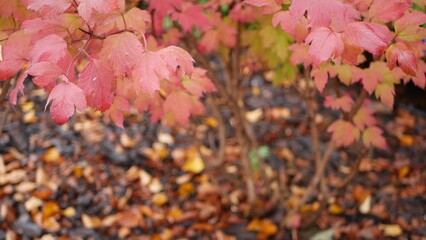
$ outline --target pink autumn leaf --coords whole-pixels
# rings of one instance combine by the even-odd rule
[[[387,64],[388,66],[391,70],[395,68],[398,64],[401,69],[407,74],[414,76],[416,75],[418,68],[417,64],[417,60],[412,49],[404,43],[400,42],[395,42],[397,43],[393,44],[387,49],[386,54]]]
[[[194,26],[198,27],[203,32],[211,28],[212,26],[211,22],[209,20],[205,14],[203,14],[203,6],[199,5],[186,5],[182,10],[182,12],[174,12],[172,15],[172,20],[178,21],[179,23],[182,27],[185,32],[191,32]]]
[[[187,126],[189,119],[190,115],[197,114],[204,111],[204,106],[200,103],[196,97],[188,95],[188,94],[182,91],[175,91],[168,95],[164,103],[164,114],[171,113],[175,121],[179,124],[183,126]]]
[[[370,146],[374,147],[384,150],[388,149],[385,138],[383,136],[383,132],[380,128],[373,126],[371,127],[369,127],[363,131],[362,136],[362,140],[365,146],[370,147]]]
[[[426,38],[426,28],[420,26],[426,23],[426,14],[419,11],[415,10],[411,12],[408,12],[400,18],[395,20],[394,26],[397,37],[406,41],[412,42],[420,40]]]
[[[392,21],[399,18],[409,9],[411,5],[411,1],[405,0],[375,0],[371,5],[368,12],[371,19],[387,23],[388,22]]]
[[[60,15],[53,18],[47,19],[37,18],[29,19],[23,22],[21,26],[25,31],[31,35],[33,41],[40,39],[46,36],[51,34],[55,34],[63,38],[64,38],[72,34],[80,27],[82,23],[81,18],[74,14],[69,14],[65,13]]]
[[[311,77],[313,77],[316,88],[321,92],[323,91],[328,81],[328,69],[326,66],[322,66],[318,68],[314,68],[311,72]]]
[[[132,75],[136,82],[136,87],[138,92],[141,91],[144,93],[151,94],[160,89],[160,81],[163,79],[169,79],[170,75],[169,69],[164,59],[159,52],[155,52],[145,51],[139,58],[138,64],[136,66],[132,74]]]
[[[78,86],[84,91],[88,104],[88,106],[94,107],[102,112],[108,109],[112,104],[114,96],[112,90],[112,84],[115,79],[113,71],[108,65],[97,59],[92,59],[79,74]]]
[[[25,71],[23,73],[22,72],[16,82],[14,89],[12,89],[9,95],[9,100],[12,105],[16,105],[17,101],[18,93],[24,94],[24,86],[25,88],[24,82],[28,75],[28,73],[29,72]]]
[[[42,61],[49,61],[53,63],[59,63],[61,59],[67,55],[67,43],[59,36],[55,34],[51,34],[35,42],[33,49],[30,52],[30,57],[29,55],[30,63],[33,64]]]
[[[58,124],[64,124],[74,114],[75,110],[83,111],[86,107],[86,99],[83,90],[81,89],[71,82],[64,82],[54,87],[49,96],[46,104],[46,108],[51,102],[50,111],[53,120]]]
[[[333,31],[329,28],[325,27],[320,27],[313,30],[306,38],[306,42],[311,44],[309,49],[309,53],[313,60],[314,66],[318,66],[322,63],[328,61],[332,58],[336,58],[340,56],[344,50],[344,46],[341,34]]]
[[[375,90],[375,96],[380,99],[382,103],[383,103],[390,108],[393,108],[394,101],[395,89],[393,84],[384,82],[378,85],[377,86]]]
[[[113,69],[115,73],[120,76],[123,76],[130,72],[137,62],[137,60],[142,54],[144,50],[142,44],[134,34],[129,32],[122,32],[122,33],[111,35],[106,38],[103,43],[103,46],[100,53],[100,60],[107,62]]]
[[[362,130],[367,127],[369,127],[375,125],[377,121],[376,120],[374,117],[374,110],[370,108],[366,107],[361,107],[354,116],[353,120],[355,125],[358,129]]]
[[[115,10],[119,9],[120,5],[118,0],[77,0],[78,4],[78,5],[77,9],[80,16],[87,22],[89,21],[91,17],[94,10],[100,13],[109,13],[114,11]]]
[[[71,6],[71,1],[69,0],[28,0],[28,9],[36,11],[46,18],[51,18],[55,17],[64,12]]]
[[[190,54],[182,48],[174,46],[169,46],[158,51],[158,53],[163,59],[173,73],[178,68],[182,69],[184,74],[191,74],[194,70],[194,61]]]
[[[17,73],[23,66],[28,60],[29,56],[29,52],[31,49],[30,44],[30,40],[29,36],[22,31],[17,31],[10,35],[2,47],[1,52],[2,56],[2,60],[0,63],[0,81],[8,79],[17,74]]]
[[[340,146],[346,147],[350,145],[359,139],[360,135],[360,131],[351,123],[343,120],[338,120],[334,122],[328,127],[327,131],[332,133],[332,140],[335,144],[338,147],[342,147]]]
[[[33,76],[33,82],[39,86],[42,87],[48,86],[50,84],[55,83],[55,82],[59,76],[63,74],[63,71],[58,65],[48,61],[44,61],[31,65],[28,70],[29,75]]]
[[[383,53],[391,42],[393,35],[387,27],[383,25],[373,23],[363,22],[354,22],[347,25],[344,32],[344,36],[351,44],[355,46],[366,50],[371,53],[375,55],[379,55]]]
[[[425,77],[426,71],[426,64],[424,61],[420,60],[418,62],[418,69],[420,69],[416,72],[416,76],[412,78],[412,80],[416,86],[421,87],[419,88],[425,89],[426,85],[426,75]]]
[[[164,102],[163,98],[158,94],[149,95],[149,94],[140,93],[134,101],[134,105],[138,112],[142,113],[146,111],[149,111],[150,117],[150,121],[151,123],[155,123],[159,121],[163,116],[164,114],[163,110]]]
[[[162,1],[155,0],[151,0],[149,5],[149,9],[151,10],[155,10],[155,14],[157,14],[162,17],[164,17],[168,14],[174,11],[179,10],[181,9],[181,5],[186,1],[184,0],[160,0]]]
[[[206,70],[199,68],[195,68],[194,72],[193,73],[190,78],[186,76],[183,80],[182,83],[185,88],[193,95],[197,97],[201,97],[204,93],[216,91],[216,88],[212,82],[206,75]]]
[[[334,110],[342,110],[346,112],[350,112],[352,108],[353,102],[352,98],[350,96],[346,95],[339,98],[335,98],[331,96],[327,96],[325,99],[324,104],[325,107],[328,107]]]
[[[294,22],[291,16],[289,11],[278,11],[273,17],[272,22],[274,27],[281,26],[282,30],[288,33],[299,43],[303,42],[306,37],[308,34],[307,20],[304,16],[300,18],[297,22]]]
[[[245,0],[244,3],[258,7],[262,7],[263,9],[263,14],[272,14],[280,10],[281,8],[281,6],[277,4],[275,0]]]
[[[290,60],[291,64],[295,66],[303,63],[304,67],[307,68],[311,63],[312,65],[312,60],[309,55],[309,47],[307,44],[303,43],[295,43],[291,45],[288,48],[292,53],[290,57]]]
[[[312,28],[323,27],[329,27],[333,20],[342,22],[336,22],[333,24],[339,28],[335,30],[339,30],[347,23],[359,18],[360,14],[350,5],[344,4],[337,0],[293,0],[291,4],[289,9],[292,21],[296,22],[306,14],[308,21],[308,26]]]
[[[115,125],[123,129],[124,128],[123,124],[124,120],[124,113],[130,111],[130,105],[127,99],[121,96],[115,96],[113,103],[109,109],[108,110],[104,112],[104,119],[111,119]]]

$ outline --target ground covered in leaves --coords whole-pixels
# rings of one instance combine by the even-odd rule
[[[390,111],[377,104],[379,125],[385,129],[390,151],[374,151],[361,161],[359,174],[336,198],[328,199],[327,208],[321,208],[318,199],[314,198],[300,210],[303,217],[317,214],[319,218],[307,229],[281,228],[287,206],[292,206],[299,200],[315,170],[310,157],[310,141],[303,103],[291,88],[274,88],[261,77],[254,77],[247,88],[247,119],[252,123],[258,138],[262,160],[251,162],[259,184],[256,189],[257,199],[255,208],[249,216],[240,157],[240,148],[232,137],[227,140],[224,163],[219,166],[215,164],[214,154],[217,149],[217,121],[209,116],[198,117],[188,128],[171,129],[150,123],[146,116],[128,115],[124,130],[103,122],[100,115],[90,112],[79,115],[66,125],[56,126],[43,109],[46,99],[42,90],[28,88],[28,97],[22,97],[19,106],[11,110],[0,139],[0,239],[252,239],[386,239],[426,239],[426,111],[401,103],[396,110]],[[337,185],[350,170],[355,154],[350,151],[335,151],[326,174],[330,186]],[[325,127],[331,116],[325,110],[316,120]],[[227,129],[231,137],[233,121],[229,119]],[[282,201],[282,195],[290,196],[286,201]],[[323,140],[330,137],[324,132]],[[283,187],[283,174],[287,180]],[[223,109],[224,116],[230,113]],[[7,102],[1,108],[7,109]]]

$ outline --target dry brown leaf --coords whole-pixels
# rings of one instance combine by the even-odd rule
[[[112,215],[107,216],[103,219],[102,220],[102,226],[107,227],[109,227],[113,225],[117,220],[117,214]]]
[[[82,214],[82,220],[83,224],[86,228],[93,229],[101,227],[102,223],[101,219],[97,217],[93,217],[85,214]]]
[[[42,223],[42,228],[50,232],[57,232],[61,230],[61,227],[57,220],[53,217],[44,218],[43,216]]]
[[[25,203],[24,206],[26,210],[30,212],[37,209],[38,208],[43,204],[42,200],[41,200],[38,198],[34,197],[30,197]]]
[[[138,210],[134,209],[131,209],[120,212],[117,214],[117,218],[116,222],[121,226],[127,228],[133,228],[139,226],[141,226],[140,225],[142,221],[142,216],[140,212]]]
[[[212,128],[216,128],[218,125],[219,124],[217,119],[216,119],[212,117],[208,117],[204,119],[204,124]]]
[[[39,198],[43,200],[46,200],[50,198],[53,193],[53,191],[49,188],[45,186],[41,186],[43,187],[40,187],[34,191],[33,191],[32,195]]]
[[[150,184],[149,185],[149,190],[153,193],[157,193],[163,190],[163,186],[159,179],[157,178],[153,178]]]
[[[131,232],[129,228],[125,227],[123,227],[119,229],[118,235],[121,239],[125,239],[130,233]]]
[[[130,182],[138,180],[140,175],[140,171],[138,170],[140,170],[137,166],[133,166],[127,170],[125,176],[124,176],[126,180],[126,181]]]
[[[126,134],[127,133],[122,133],[120,136],[120,142],[123,147],[128,148],[135,148],[137,144],[136,141]]]
[[[22,182],[20,183],[15,187],[17,192],[25,193],[33,191],[36,187],[37,186],[36,183],[32,182],[28,182],[29,181],[25,182]]]
[[[255,123],[259,121],[263,116],[263,110],[260,108],[250,111],[248,111],[245,113],[245,117],[249,123]]]

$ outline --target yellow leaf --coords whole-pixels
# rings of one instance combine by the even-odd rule
[[[71,207],[68,207],[62,211],[62,215],[66,217],[71,217],[75,216],[76,212],[75,208]]]
[[[403,134],[405,135],[400,136],[399,141],[400,139],[400,145],[402,146],[409,147],[413,145],[414,144],[414,140],[412,136],[408,135]]]
[[[185,162],[182,168],[183,171],[197,174],[203,171],[205,167],[204,163],[202,159],[199,155],[195,155],[195,156],[188,158]]]
[[[42,212],[43,212],[43,217],[46,218],[57,215],[60,211],[60,209],[58,203],[54,201],[49,201],[51,202],[47,202],[44,204]]]
[[[168,202],[168,198],[166,194],[164,193],[158,193],[153,196],[152,201],[155,205],[160,206],[164,205],[165,204]]]
[[[208,118],[204,119],[204,124],[212,128],[216,128],[218,126],[218,122],[215,118],[211,117],[206,117]]]
[[[402,233],[403,232],[401,227],[397,224],[392,224],[386,225],[382,224],[384,225],[380,225],[380,227],[383,231],[384,235],[392,237],[396,237],[401,235]]]
[[[334,202],[331,206],[330,204],[329,211],[329,212],[335,215],[338,215],[342,213],[343,211],[344,213],[344,209],[339,205],[335,203]]]
[[[83,225],[87,228],[91,229],[98,228],[102,225],[102,221],[97,217],[92,217],[85,214],[82,214],[82,219]]]
[[[186,182],[179,186],[178,190],[179,196],[183,197],[184,198],[188,197],[191,193],[193,193],[195,189],[193,184],[190,182]]]
[[[63,160],[62,156],[61,156],[59,151],[54,147],[50,148],[42,155],[41,160],[47,163],[58,164],[58,165],[62,163],[63,161]]]

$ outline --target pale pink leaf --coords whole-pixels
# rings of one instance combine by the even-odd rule
[[[64,82],[54,87],[49,96],[46,104],[46,108],[49,103],[52,103],[50,107],[50,112],[53,120],[58,124],[64,124],[74,114],[75,110],[83,111],[86,107],[86,99],[83,90],[81,89],[71,82]]]
[[[374,147],[384,150],[388,149],[385,138],[383,136],[383,132],[380,128],[373,126],[374,127],[369,127],[363,131],[362,138],[362,140],[365,146],[370,147],[370,146]]]

